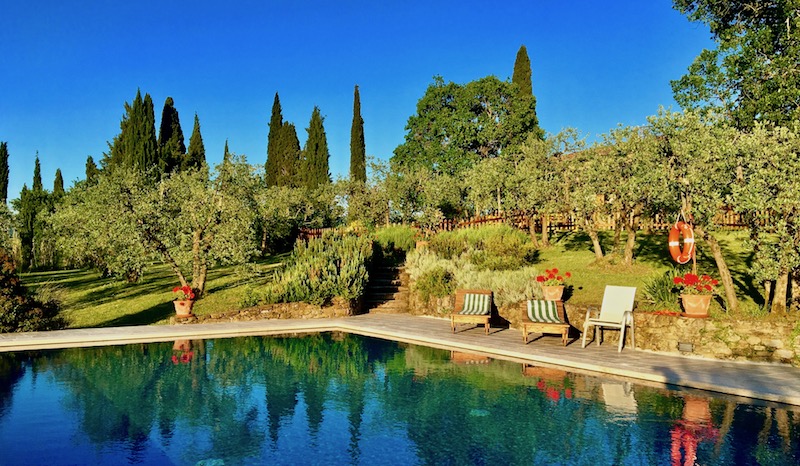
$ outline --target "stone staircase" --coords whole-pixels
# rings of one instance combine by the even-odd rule
[[[401,267],[378,264],[373,270],[364,296],[364,308],[365,312],[374,313],[406,313],[408,310],[408,296],[409,298],[408,276]]]

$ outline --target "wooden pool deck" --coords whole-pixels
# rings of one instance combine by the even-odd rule
[[[88,346],[94,346],[189,339],[219,338],[252,335],[267,335],[329,331],[339,331],[491,356],[496,358],[535,364],[554,365],[574,370],[630,378],[654,383],[680,386],[800,406],[800,368],[788,365],[725,361],[661,354],[627,348],[618,354],[615,344],[607,343],[598,347],[594,342],[582,350],[580,340],[572,340],[564,347],[559,336],[532,337],[526,346],[518,330],[493,328],[488,336],[482,328],[466,328],[456,333],[451,332],[449,320],[400,314],[367,314],[358,316],[334,319],[276,320],[178,325],[160,325],[67,330],[10,334],[0,334],[0,352]]]

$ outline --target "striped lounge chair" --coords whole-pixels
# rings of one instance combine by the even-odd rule
[[[554,333],[562,335],[562,343],[566,346],[570,327],[566,319],[563,301],[528,300],[523,311],[522,326],[522,334],[524,343],[528,344],[528,334],[532,332],[544,334]]]
[[[492,306],[492,291],[484,289],[472,290],[464,290],[456,290],[454,311],[451,315],[451,329],[455,333],[457,324],[484,324],[486,333],[489,334],[489,321],[491,316]]]

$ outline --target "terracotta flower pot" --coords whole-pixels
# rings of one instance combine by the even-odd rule
[[[173,302],[175,309],[177,317],[189,317],[193,316],[192,311],[194,300],[175,300]]]
[[[680,294],[684,310],[686,315],[696,317],[707,317],[712,295],[696,295]]]
[[[556,301],[561,300],[563,295],[564,289],[564,285],[557,285],[553,286],[543,285],[541,286],[544,300],[552,301]]]

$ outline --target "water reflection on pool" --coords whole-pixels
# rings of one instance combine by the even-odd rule
[[[800,459],[800,412],[794,407],[772,404],[759,406],[698,391],[682,392],[571,373],[558,369],[494,360],[490,358],[339,333],[289,337],[256,337],[0,354],[0,464],[226,464],[648,464],[797,464]]]

